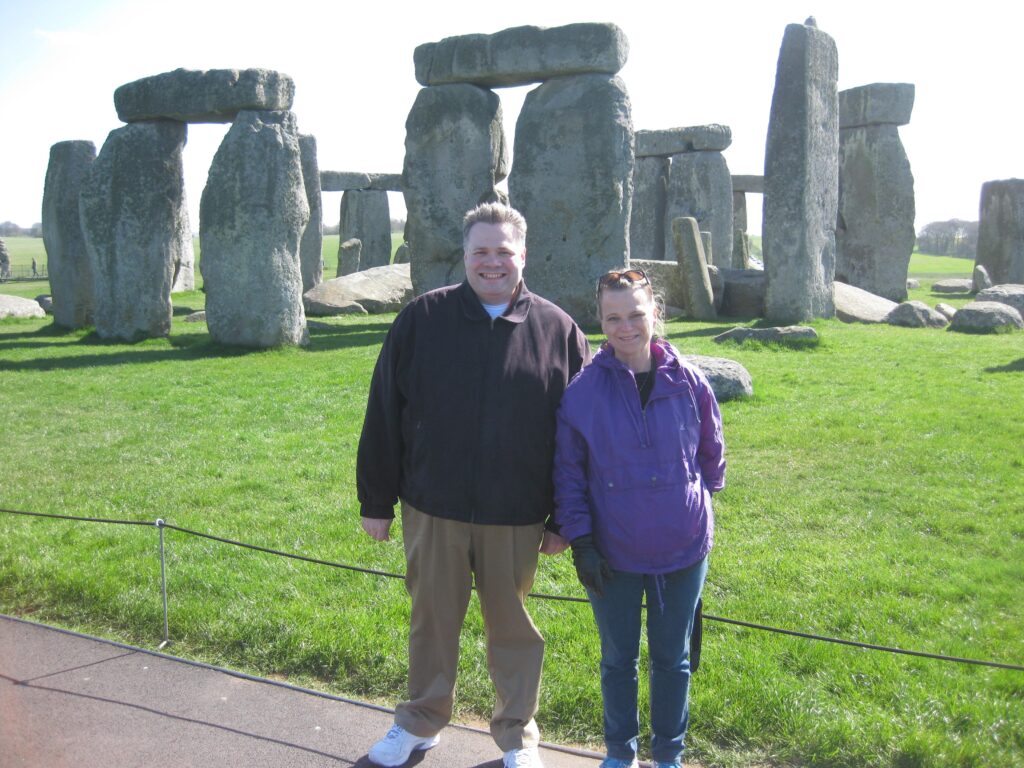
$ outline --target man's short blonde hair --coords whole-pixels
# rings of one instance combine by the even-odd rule
[[[475,224],[482,223],[498,225],[510,225],[519,241],[525,244],[527,231],[527,222],[521,213],[512,207],[499,202],[489,202],[480,204],[465,214],[463,221],[463,240],[464,248],[468,240],[470,231]]]

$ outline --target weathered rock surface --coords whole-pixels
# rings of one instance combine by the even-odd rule
[[[630,103],[625,86],[619,78],[602,75],[583,75],[551,79],[527,94],[516,125],[515,162],[509,181],[511,204],[525,215],[528,227],[526,280],[531,289],[555,302],[576,318],[592,318],[594,285],[597,277],[610,269],[618,268],[627,262],[633,163],[633,140]]]
[[[699,126],[682,127],[658,130],[638,130],[635,136],[637,157],[669,156],[696,151],[723,151],[731,145],[732,138],[730,126],[716,124]]]
[[[49,315],[53,314],[53,302],[51,294],[42,294],[35,297],[35,301],[41,306],[45,313]]]
[[[973,270],[972,277],[972,292],[976,293],[988,288],[992,287],[992,281],[987,271],[984,266],[980,264],[976,264]]]
[[[630,223],[630,257],[657,261],[671,259],[671,254],[666,252],[666,230],[665,217],[667,188],[670,162],[668,158],[656,157],[636,157],[633,175],[633,193]]]
[[[986,333],[1019,329],[1024,329],[1024,321],[1020,312],[1010,305],[989,301],[974,301],[957,310],[950,324],[950,330],[963,332]]]
[[[985,267],[993,284],[1024,284],[1024,179],[1010,179],[999,181],[989,181],[982,185],[976,263]]]
[[[320,180],[322,191],[327,192],[342,192],[352,190],[373,190],[401,192],[401,174],[369,173],[329,171],[320,171]]]
[[[90,262],[81,226],[79,212],[79,195],[90,168],[96,157],[96,146],[90,141],[63,141],[51,146],[44,188],[42,208],[42,229],[47,258],[48,275],[52,293],[56,298],[55,323],[66,328],[80,328],[92,323],[93,307],[93,280]]]
[[[732,175],[733,191],[738,192],[764,194],[764,175]]]
[[[694,355],[688,355],[683,358],[700,369],[709,380],[718,402],[722,402],[740,397],[753,396],[752,378],[747,370],[738,362],[722,358]]]
[[[119,119],[125,122],[165,119],[196,123],[230,123],[241,110],[290,110],[294,96],[294,83],[288,75],[265,69],[234,69],[196,70],[179,69],[142,79],[121,86],[115,90],[114,101]]]
[[[714,320],[717,316],[703,245],[696,219],[689,217],[680,217],[672,222],[673,241],[682,283],[683,308],[690,317],[701,320]]]
[[[360,240],[362,246],[358,269],[367,269],[390,264],[392,249],[389,202],[386,192],[369,190],[351,190],[344,193],[341,200],[339,233],[342,241],[356,238]]]
[[[402,183],[407,209],[405,241],[409,243],[413,285],[417,294],[462,280],[464,276],[462,235],[462,220],[466,212],[482,202],[495,201],[501,199],[495,185],[506,176],[508,163],[499,98],[493,92],[471,85],[443,85],[421,89],[407,118],[404,165]]]
[[[973,279],[963,278],[949,278],[937,281],[932,286],[932,292],[937,293],[955,294],[960,293],[971,293],[973,290]]]
[[[916,279],[908,278],[906,282],[906,286],[908,290],[920,289],[920,282]]]
[[[766,343],[778,343],[782,344],[812,342],[818,340],[818,335],[813,328],[806,326],[786,326],[782,327],[756,328],[736,327],[713,338],[714,343],[723,343],[731,340],[739,343],[750,340]]]
[[[724,299],[725,281],[720,270],[717,266],[709,264],[707,267],[707,272],[713,295],[713,301],[716,313],[720,312]]]
[[[403,242],[396,250],[392,262],[394,264],[408,264],[410,260],[410,250],[407,243]]]
[[[741,318],[755,318],[764,316],[765,298],[767,281],[765,272],[760,270],[740,270],[719,267],[718,269],[724,283],[723,298],[718,311],[721,316]]]
[[[244,111],[239,114],[214,156],[200,208],[201,266],[206,292],[207,323],[211,336],[220,343],[264,348],[289,344],[306,344],[308,335],[302,301],[302,279],[299,260],[300,239],[310,217],[303,177],[296,121],[292,112]]]
[[[895,124],[844,129],[840,133],[838,217],[837,221],[835,279],[850,284],[894,301],[901,301],[907,297],[906,281],[909,263],[916,240],[914,182],[909,162]]]
[[[339,245],[339,252],[337,272],[336,277],[352,274],[359,271],[361,266],[361,258],[362,242],[357,238],[352,238],[342,241]]]
[[[943,314],[931,308],[922,301],[913,300],[899,303],[889,314],[886,320],[889,325],[916,328],[945,328],[949,323],[949,319]]]
[[[193,323],[206,323],[206,311],[198,311],[192,313],[188,315],[184,318],[184,322]]]
[[[1003,284],[989,287],[981,291],[976,295],[975,300],[979,302],[997,302],[1006,304],[1015,308],[1024,315],[1024,285],[1020,284]]]
[[[299,144],[305,193],[309,210],[309,220],[303,232],[300,244],[300,266],[303,293],[319,283],[323,280],[323,260],[322,256],[323,230],[322,198],[320,183],[320,173],[318,167],[316,138],[311,135],[299,135]]]
[[[9,318],[42,318],[47,315],[41,306],[37,301],[20,297],[3,294],[0,294],[0,319]]]
[[[306,312],[312,316],[327,316],[351,313],[381,313],[398,311],[414,297],[409,264],[394,264],[386,266],[373,268],[323,282],[303,296]]]
[[[487,87],[522,85],[558,77],[589,73],[615,74],[624,66],[628,53],[628,41],[623,31],[613,24],[579,23],[551,28],[524,26],[507,29],[494,34],[473,34],[446,38],[438,42],[419,45],[414,52],[416,81],[425,86],[461,83],[470,83]]]
[[[94,324],[100,338],[134,341],[141,338],[166,336],[170,330],[172,311],[170,295],[177,266],[193,252],[183,181],[182,151],[186,140],[186,125],[171,121],[132,123],[110,132],[82,185],[79,202],[81,224],[90,260],[94,294]]]
[[[956,313],[956,308],[946,303],[936,303],[935,310],[944,316],[950,321]]]
[[[915,98],[915,85],[906,83],[875,83],[845,90],[839,93],[839,120],[840,128],[852,128],[869,125],[891,124],[896,126],[909,124]]]
[[[834,296],[835,316],[844,322],[879,323],[885,323],[891,312],[897,307],[897,303],[885,298],[846,284],[836,280],[833,285],[834,289]]]
[[[765,317],[774,322],[791,323],[835,314],[832,286],[835,269],[835,231],[838,200],[838,57],[834,39],[815,27],[793,24],[786,27],[779,57],[766,146],[763,233],[764,262],[768,281],[765,303]]]
[[[731,175],[723,155],[717,152],[691,152],[672,157],[668,180],[665,211],[666,233],[666,249],[672,246],[672,220],[681,217],[691,217],[697,219],[700,231],[710,231],[716,251],[714,258],[719,266],[736,267],[732,260],[733,230],[733,217]]]

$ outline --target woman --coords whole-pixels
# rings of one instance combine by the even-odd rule
[[[650,671],[651,749],[657,768],[681,766],[688,717],[689,657],[695,610],[704,582],[713,536],[711,494],[724,488],[725,465],[720,410],[708,380],[666,341],[654,335],[659,316],[651,283],[643,270],[606,273],[598,282],[598,314],[607,340],[593,360],[568,386],[559,409],[555,463],[556,515],[563,536],[571,541],[578,576],[588,592],[602,643],[601,677],[607,757],[600,768],[635,768],[639,726],[637,700],[641,605],[646,593]]]

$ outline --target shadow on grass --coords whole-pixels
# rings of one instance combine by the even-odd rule
[[[1024,373],[1024,357],[1002,366],[984,368],[986,373]]]
[[[140,347],[124,341],[102,339],[93,331],[76,340],[68,338],[77,352],[84,347],[96,348],[98,353],[55,356],[22,361],[0,361],[0,371],[36,371],[67,370],[128,364],[239,357],[262,353],[266,350],[242,346],[221,344],[213,340],[207,332],[177,333],[164,339],[171,347]],[[319,352],[378,345],[382,343],[389,327],[378,324],[355,324],[332,326],[321,324],[310,329],[310,343],[304,351]],[[45,339],[49,338],[58,339],[77,336],[81,331],[69,331],[53,325],[22,334],[10,334],[0,337],[0,352],[6,349],[27,348],[53,349],[54,342],[32,341],[6,342],[13,337]],[[140,340],[136,345],[153,340]]]

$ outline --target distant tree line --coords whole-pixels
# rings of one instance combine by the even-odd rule
[[[975,221],[967,221],[956,219],[933,222],[926,225],[917,235],[917,245],[920,252],[935,255],[943,255],[964,258],[974,258],[976,253],[979,223]]]
[[[23,228],[11,221],[0,222],[0,237],[16,237],[20,236],[31,237],[42,237],[42,227],[41,223],[35,223],[29,228]]]

